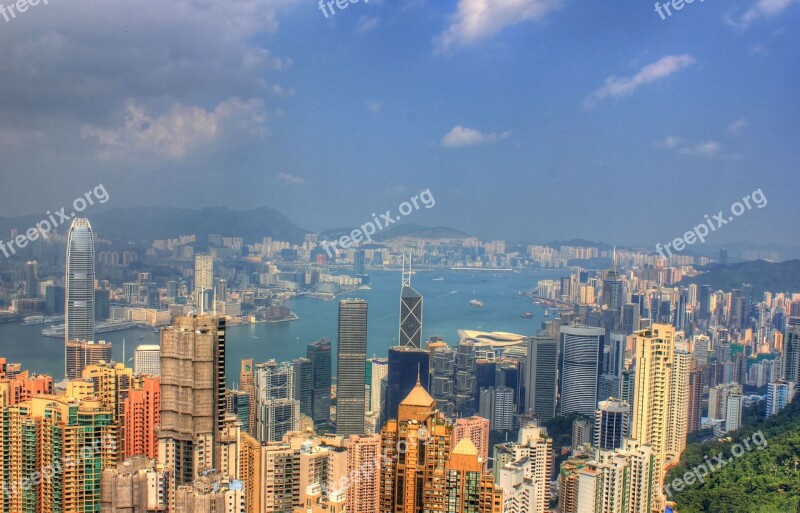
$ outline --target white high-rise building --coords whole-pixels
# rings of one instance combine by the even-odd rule
[[[161,356],[160,346],[156,344],[137,345],[134,355],[134,372],[137,374],[142,374],[154,376],[160,376],[160,354]]]
[[[371,367],[370,396],[370,403],[368,406],[368,410],[377,414],[381,412],[381,380],[388,375],[388,359],[373,356],[373,358],[369,360]]]
[[[546,430],[535,425],[530,425],[519,430],[518,441],[495,445],[494,453],[495,473],[499,485],[503,488],[503,497],[516,498],[516,504],[506,505],[514,511],[524,511],[528,513],[544,513],[548,511],[550,495],[550,479],[552,468],[552,439],[547,436]],[[522,469],[522,474],[528,482],[524,482],[525,490],[521,489],[517,466]],[[505,474],[501,474],[505,470]]]
[[[292,431],[298,431],[300,427],[300,408],[299,401],[294,398],[294,366],[290,363],[277,364],[274,359],[256,366],[255,375],[256,415],[256,438],[262,442],[272,442],[281,441],[284,435]]]

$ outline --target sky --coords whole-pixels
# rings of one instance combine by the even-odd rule
[[[435,207],[415,210],[404,220],[426,226],[449,226],[486,239],[546,241],[579,237],[619,244],[649,244],[671,240],[760,188],[769,204],[749,210],[708,238],[714,244],[736,241],[798,245],[800,138],[800,0],[697,0],[661,17],[652,2],[593,2],[569,0],[367,0],[321,8],[312,0],[51,0],[5,18],[10,0],[0,2],[0,86],[0,217],[56,211],[102,182],[111,199],[102,208],[158,205],[180,207],[276,208],[303,228],[356,227],[427,189],[436,199]]]

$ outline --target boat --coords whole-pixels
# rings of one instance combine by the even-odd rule
[[[484,306],[484,303],[476,299],[472,299],[469,303],[470,303],[470,305],[474,307],[481,308]]]
[[[23,319],[23,323],[27,325],[34,324],[41,324],[45,322],[45,320],[44,316],[38,315],[34,315],[32,316],[28,316]]]
[[[544,316],[545,317],[549,317],[550,315],[549,309],[545,309]]]
[[[138,340],[142,340],[144,338],[143,334],[142,336],[140,336],[139,335]]]
[[[529,319],[534,317],[534,313],[525,311],[521,315],[521,317],[524,318]]]
[[[435,279],[434,277],[432,281],[444,281],[444,278],[442,277],[436,277]]]
[[[158,328],[153,328],[153,333],[159,333],[160,331],[160,329]]]

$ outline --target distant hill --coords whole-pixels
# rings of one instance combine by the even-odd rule
[[[443,238],[456,239],[464,239],[472,236],[461,231],[447,227],[426,227],[409,223],[390,227],[383,231],[378,233],[374,238],[377,240],[388,240],[401,237],[405,237],[431,239]]]
[[[740,288],[744,282],[752,285],[755,293],[759,294],[765,291],[783,292],[794,291],[800,291],[800,260],[789,260],[784,262],[776,263],[759,260],[725,265],[719,264],[710,264],[700,269],[704,273],[697,276],[684,278],[679,284],[685,285],[692,283],[710,285],[713,290],[729,290],[733,288]]]
[[[206,243],[208,234],[241,237],[248,243],[260,242],[265,237],[297,243],[301,243],[307,231],[297,226],[280,212],[267,207],[238,211],[227,208],[205,208],[197,210],[168,207],[132,207],[134,208],[113,209],[94,214],[89,213],[88,217],[95,232],[104,239],[117,239],[133,241],[151,240],[175,237],[181,235],[196,234],[199,243]],[[25,216],[14,218],[0,218],[0,233],[7,234],[13,228],[24,230],[35,225],[43,216]],[[56,231],[64,233],[69,226],[65,223]]]

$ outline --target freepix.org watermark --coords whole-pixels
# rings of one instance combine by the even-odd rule
[[[372,235],[379,231],[409,215],[416,210],[420,210],[420,203],[427,209],[431,208],[435,206],[435,199],[429,188],[397,206],[400,214],[393,217],[391,209],[378,216],[372,212],[372,220],[353,230],[349,235],[345,235],[334,241],[322,241],[321,244],[327,253],[329,258],[333,258],[337,244],[342,249],[347,249],[351,247],[353,243],[358,243],[364,240],[372,243]]]
[[[662,3],[658,2],[655,3],[655,9],[657,13],[661,16],[662,21],[673,14],[670,9],[670,5],[676,12],[682,10],[685,5],[694,3],[695,0],[673,0]],[[700,4],[705,0],[699,0]],[[665,16],[663,11],[666,11],[666,16]]]
[[[664,258],[673,257],[672,251],[679,252],[685,249],[687,245],[691,245],[697,242],[704,243],[706,240],[706,236],[732,221],[737,217],[756,206],[758,208],[764,208],[767,204],[767,199],[761,189],[759,188],[731,205],[730,210],[731,215],[725,217],[723,209],[713,216],[705,215],[705,221],[683,235],[666,244],[662,247],[658,242],[655,247],[659,255]]]
[[[723,467],[736,458],[739,458],[747,452],[757,449],[761,450],[767,447],[767,441],[762,432],[760,430],[745,438],[741,443],[734,444],[731,448],[731,456],[725,459],[723,451],[710,459],[709,456],[705,456],[705,462],[688,471],[682,476],[675,479],[664,487],[664,491],[669,498],[674,491],[682,491],[686,485],[691,485],[697,482],[704,483],[707,476]]]
[[[94,205],[96,199],[98,203],[103,204],[109,200],[109,195],[102,183],[90,190],[82,196],[75,199],[72,204],[73,209],[69,214],[65,213],[67,207],[63,207],[59,210],[52,213],[48,210],[46,213],[47,218],[36,223],[35,227],[32,227],[7,242],[0,240],[0,250],[7,258],[16,253],[16,249],[21,249],[26,247],[28,243],[36,240],[40,237],[44,239],[48,237],[49,232],[61,225],[70,221],[78,213],[82,212],[91,205]]]
[[[329,18],[328,9],[331,15],[335,15],[337,11],[334,8],[334,6],[340,10],[346,9],[350,4],[354,4],[359,3],[360,0],[319,0],[319,8],[322,12],[324,14],[325,18]],[[368,3],[369,0],[364,0],[364,3]]]
[[[0,2],[0,15],[4,18],[6,22],[10,22],[11,20],[16,18],[18,14],[25,13],[29,7],[36,6],[41,3],[45,5],[49,5],[49,0],[19,0],[6,5]]]

